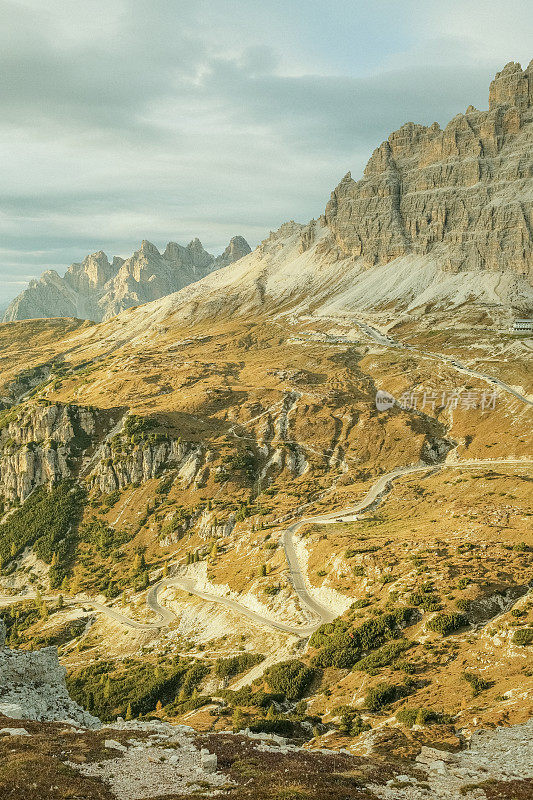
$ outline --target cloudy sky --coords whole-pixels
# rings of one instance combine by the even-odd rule
[[[183,243],[198,235],[206,248],[219,253],[232,235],[243,234],[252,246],[288,218],[304,221],[321,213],[332,189],[348,170],[357,178],[374,147],[405,121],[445,123],[470,103],[485,109],[490,77],[508,61],[517,60],[525,67],[532,56],[531,4],[523,0],[204,0],[0,0],[0,59],[2,112],[0,118],[0,306],[17,294],[31,278],[52,267],[62,273],[69,264],[98,249],[125,256],[133,251],[144,237],[163,247],[170,238]]]

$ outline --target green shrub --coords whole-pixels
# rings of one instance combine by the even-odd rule
[[[295,723],[287,719],[264,719],[262,720],[258,720],[248,725],[251,732],[256,733],[271,733],[286,737],[294,736],[295,730]]]
[[[242,673],[264,660],[265,656],[260,654],[244,653],[234,657],[218,659],[215,666],[215,673],[219,678],[230,677]]]
[[[495,684],[493,681],[488,681],[473,673],[465,672],[462,675],[463,680],[467,681],[472,687],[474,697],[478,696],[481,692],[486,690]]]
[[[349,736],[356,736],[365,731],[371,729],[371,725],[363,721],[359,712],[347,706],[343,706],[335,711],[340,715],[339,731],[342,735]]]
[[[533,644],[533,628],[522,628],[515,631],[512,639],[512,643],[517,645],[524,646],[528,646]]]
[[[53,564],[50,569],[50,582],[53,589],[60,586],[73,558],[76,546],[76,526],[81,516],[85,494],[84,490],[69,481],[64,481],[49,489],[43,486],[35,490],[19,509],[15,510],[0,527],[0,562],[5,564],[12,557],[12,553],[19,554],[25,547],[32,546],[36,555],[48,564]]]
[[[395,716],[397,720],[408,727],[415,725],[428,725],[433,723],[438,724],[450,724],[453,720],[453,716],[425,708],[409,708],[405,707],[398,710]]]
[[[432,592],[425,591],[424,589],[420,589],[410,594],[409,601],[415,606],[420,607],[429,612],[437,611],[441,610],[442,607],[440,599],[438,595]]]
[[[305,692],[314,676],[314,670],[296,659],[274,665],[265,672],[265,678],[269,686],[273,691],[282,694],[288,701],[299,699]]]
[[[367,598],[364,598],[360,599],[356,600],[358,601],[354,601],[350,607],[352,609],[357,609],[369,606],[371,601]]]
[[[464,614],[456,613],[450,613],[448,614],[440,614],[428,621],[427,628],[435,632],[440,633],[444,636],[449,634],[467,625],[468,625],[468,619]]]
[[[133,715],[145,714],[155,710],[158,701],[165,705],[174,701],[180,692],[190,696],[209,669],[203,664],[194,663],[177,657],[169,663],[154,664],[127,658],[120,662],[101,661],[68,674],[67,683],[72,698],[89,711],[105,721],[110,721],[118,715],[125,715],[127,707],[131,705]]]
[[[399,637],[402,627],[410,622],[415,609],[404,607],[385,614],[376,615],[354,628],[347,619],[338,619],[322,626],[314,633],[310,640],[310,645],[319,649],[313,660],[313,664],[321,669],[332,666],[343,668],[351,668],[366,654],[384,644],[388,640]]]
[[[394,661],[410,647],[411,643],[405,639],[401,639],[388,643],[359,661],[354,665],[354,669],[374,673],[379,669],[390,664]]]
[[[381,683],[368,691],[365,698],[365,705],[371,711],[376,712],[396,701],[409,694],[410,688],[407,684],[403,685],[395,685],[387,683]]]
[[[244,686],[243,688],[236,691],[228,689],[222,691],[221,695],[232,707],[241,706],[246,706],[264,708],[269,708],[274,703],[281,703],[286,699],[282,693],[271,693],[260,690],[254,692],[250,686]]]

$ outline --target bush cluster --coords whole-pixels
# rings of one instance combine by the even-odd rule
[[[428,621],[427,628],[435,632],[440,633],[444,636],[449,634],[467,625],[468,625],[468,618],[463,614],[459,613],[437,614],[439,615]]]
[[[467,681],[471,685],[473,692],[474,697],[478,696],[481,692],[486,690],[490,688],[494,685],[494,681],[488,681],[473,673],[465,672],[462,675],[463,680]]]
[[[453,720],[453,716],[427,708],[409,708],[405,707],[398,710],[395,716],[398,721],[411,728],[414,724],[421,725],[428,725],[433,723],[438,724],[450,724]]]
[[[408,680],[402,685],[397,685],[383,682],[372,688],[367,693],[365,699],[365,705],[371,711],[376,712],[407,695],[411,692],[413,684]]]
[[[354,669],[367,672],[374,674],[381,668],[391,664],[411,646],[411,642],[402,638],[387,644],[360,660],[354,665]]]
[[[404,607],[372,618],[355,627],[347,620],[339,619],[321,626],[313,635],[310,640],[311,647],[320,648],[313,660],[314,666],[321,668],[331,667],[346,668],[351,668],[367,653],[378,648],[391,639],[399,637],[401,628],[411,621],[415,609]]]
[[[64,481],[49,489],[43,486],[35,490],[21,507],[14,512],[0,527],[0,561],[3,565],[11,558],[19,554],[28,546],[32,546],[37,556],[51,566],[49,573],[51,588],[60,586],[68,570],[76,548],[76,526],[82,514],[85,492],[70,481]]]
[[[516,645],[524,646],[533,645],[533,628],[522,628],[515,631],[512,639],[512,643]]]
[[[310,683],[314,676],[314,670],[296,659],[273,665],[266,670],[265,677],[267,683],[271,690],[282,695],[286,700],[293,701],[303,696]]]
[[[185,660],[178,657],[169,662],[155,665],[144,661],[126,659],[117,666],[115,662],[101,661],[69,674],[66,681],[72,698],[89,711],[104,721],[110,721],[119,715],[136,716],[154,711],[159,700],[163,706],[178,700],[184,701],[189,699],[209,669],[206,665]]]
[[[259,654],[243,653],[233,657],[218,659],[215,666],[215,673],[219,678],[231,677],[246,671],[257,664],[264,660],[265,656]]]

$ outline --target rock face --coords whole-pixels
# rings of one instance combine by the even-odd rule
[[[13,413],[11,418],[0,430],[0,494],[10,503],[16,500],[23,502],[36,487],[57,482],[71,477],[75,474],[78,461],[84,451],[96,441],[97,411],[80,406],[52,404],[48,406],[31,405]]]
[[[231,264],[250,252],[250,247],[242,237],[238,236],[232,239],[222,255],[215,257],[204,250],[200,241],[196,238],[185,247],[170,241],[163,254],[149,241],[143,241],[139,250],[126,260],[115,256],[110,264],[106,255],[101,251],[88,256],[80,263],[72,264],[62,279],[54,270],[47,271],[37,280],[32,280],[26,289],[12,301],[4,315],[3,322],[42,317],[70,316],[97,321],[108,319],[126,308],[152,301],[179,290],[205,276],[212,271]]]
[[[99,720],[77,705],[68,695],[65,677],[66,670],[59,662],[57,648],[49,647],[31,652],[12,650],[5,647],[5,624],[0,620],[0,713],[12,718],[43,721],[72,720],[77,724],[92,728],[100,726]]]
[[[176,477],[188,486],[196,480],[203,462],[202,450],[200,446],[170,438],[164,441],[131,446],[126,443],[120,443],[120,437],[116,437],[110,442],[106,441],[101,448],[98,461],[94,465],[88,478],[91,488],[96,486],[103,494],[124,488],[130,484],[140,483],[159,476],[164,468],[171,466],[176,469]]]
[[[343,256],[362,257],[368,266],[382,264],[408,254],[433,254],[442,270],[453,272],[468,270],[508,271],[531,277],[533,270],[531,232],[533,225],[532,185],[533,173],[533,61],[524,72],[519,64],[509,62],[489,86],[489,111],[478,111],[470,105],[465,114],[457,114],[443,131],[436,122],[429,127],[408,123],[394,133],[373,152],[360,181],[354,181],[348,173],[334,191],[326,208],[325,217]]]

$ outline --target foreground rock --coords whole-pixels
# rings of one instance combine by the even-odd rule
[[[89,728],[100,727],[100,721],[84,710],[68,696],[65,678],[65,669],[59,662],[57,648],[49,647],[30,652],[13,650],[5,647],[5,624],[0,619],[0,714],[13,719],[47,721],[68,721]]]
[[[98,778],[109,787],[115,796],[124,800],[146,800],[153,797],[181,793],[192,794],[208,787],[211,791],[228,785],[228,777],[217,771],[217,756],[204,748],[198,748],[193,741],[194,731],[186,726],[173,726],[165,723],[132,721],[119,723],[106,727],[104,733],[128,732],[131,736],[124,745],[114,740],[105,740],[104,745],[109,751],[116,751],[116,757],[102,759],[92,763],[67,763],[87,777]]]

